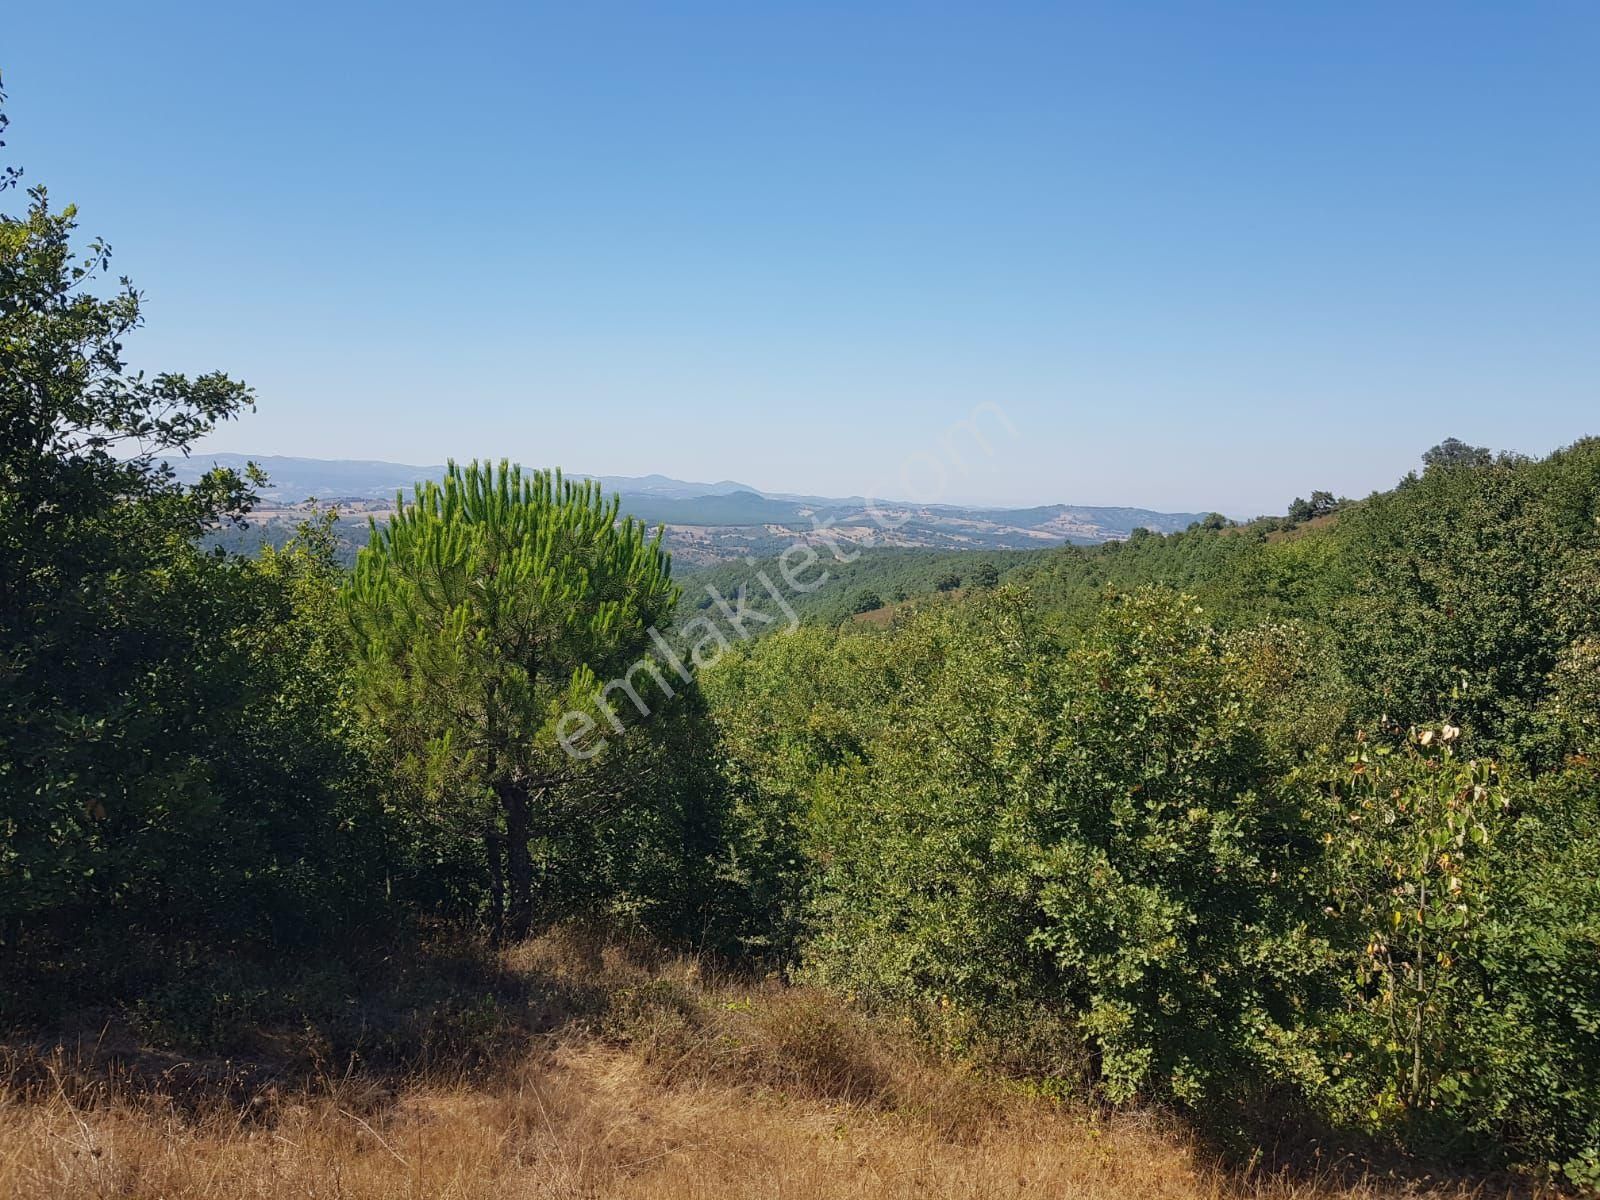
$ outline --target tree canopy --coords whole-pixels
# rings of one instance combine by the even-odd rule
[[[618,500],[604,498],[596,483],[565,480],[557,473],[475,463],[450,466],[443,481],[419,484],[412,499],[398,498],[393,518],[372,528],[371,544],[357,557],[347,603],[359,661],[361,702],[402,754],[420,791],[444,804],[458,823],[481,825],[497,924],[504,918],[512,935],[526,935],[533,920],[533,869],[529,841],[556,820],[593,819],[611,793],[584,785],[594,773],[562,750],[562,717],[589,707],[600,680],[625,671],[650,645],[648,631],[666,620],[678,599],[659,532],[653,538],[633,519],[618,519]]]

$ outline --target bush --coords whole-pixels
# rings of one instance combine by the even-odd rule
[[[854,768],[837,773],[818,813],[827,830],[828,859],[809,964],[812,975],[847,991],[936,1013],[969,1013],[978,1027],[1004,1032],[1044,1013],[1066,1013],[1094,1052],[1096,1084],[1112,1099],[1159,1093],[1196,1101],[1250,1060],[1261,1024],[1287,1019],[1307,951],[1296,931],[1317,844],[1298,793],[1278,782],[1273,752],[1254,726],[1264,704],[1245,662],[1254,651],[1219,634],[1181,597],[1150,593],[1116,603],[1082,639],[1059,646],[1032,630],[1018,601],[1000,595],[974,608],[921,615],[882,652],[901,688]]]
[[[1398,743],[1363,737],[1343,763],[1326,774],[1328,852],[1322,873],[1330,945],[1329,974],[1298,1022],[1276,1039],[1280,1070],[1334,1124],[1392,1140],[1414,1151],[1547,1168],[1589,1187],[1600,1175],[1600,882],[1600,786],[1591,767],[1533,780],[1507,776],[1493,762],[1459,757],[1454,726],[1414,730]]]
[[[1475,978],[1460,1011],[1459,1039],[1466,1070],[1450,1098],[1453,1117],[1483,1145],[1517,1161],[1549,1165],[1577,1185],[1600,1190],[1600,776],[1592,766],[1579,766],[1564,774],[1515,785],[1507,790],[1513,818],[1486,867],[1493,886],[1487,915],[1475,933],[1470,951]]]

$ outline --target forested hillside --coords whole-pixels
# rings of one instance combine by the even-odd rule
[[[248,556],[201,544],[249,514],[255,479],[221,468],[185,485],[160,465],[257,400],[226,375],[137,374],[125,364],[142,299],[39,187],[0,226],[0,1015],[7,1038],[0,1120],[19,1193],[66,1172],[89,1194],[155,1194],[187,1156],[162,1150],[97,1175],[101,1141],[50,1157],[94,1122],[141,1120],[177,1147],[231,1105],[224,1145],[259,1155],[274,1136],[309,1156],[360,1152],[376,1195],[424,1185],[429,1127],[469,1142],[492,1112],[505,1130],[473,1175],[487,1191],[556,1125],[537,1088],[585,1079],[587,1108],[652,1080],[667,1095],[800,1105],[822,1143],[866,1126],[959,1175],[963,1147],[1033,1129],[1006,1175],[1105,1189],[1118,1172],[1063,1172],[1067,1129],[1156,1111],[1219,1150],[1229,1188],[1288,1145],[1427,1177],[1498,1170],[1579,1189],[1600,1183],[1600,439],[1535,460],[1444,442],[1393,489],[1356,502],[1304,501],[1287,518],[1030,553],[804,555],[677,577],[662,538],[594,484],[506,463],[455,465],[370,529],[353,567],[342,565],[328,517]],[[754,637],[702,590],[776,592],[788,580],[810,619]],[[637,1123],[572,1132],[577,1147],[646,1146],[607,1177],[617,1189],[659,1157]],[[394,1099],[421,1078],[454,1088],[425,1119]],[[510,1090],[475,1110],[461,1089],[493,1077]],[[658,967],[623,969],[618,942]],[[493,1070],[533,1062],[513,1088]]]

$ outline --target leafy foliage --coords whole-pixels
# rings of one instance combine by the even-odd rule
[[[825,923],[812,951],[815,973],[858,993],[1022,1025],[1043,1011],[1067,1016],[1093,1047],[1098,1083],[1114,1098],[1167,1090],[1197,1098],[1247,1052],[1252,1023],[1283,1007],[1285,996],[1264,964],[1283,952],[1272,939],[1296,914],[1295,890],[1315,841],[1302,830],[1300,799],[1275,783],[1270,755],[1251,725],[1261,713],[1260,675],[1238,668],[1258,651],[1206,627],[1189,602],[1150,594],[1114,606],[1082,637],[1062,644],[1032,628],[1016,596],[1003,594],[975,610],[933,611],[908,625],[885,651],[899,684],[876,736],[829,789]]]
[[[0,216],[0,831],[0,910],[8,951],[83,952],[88,941],[115,949],[131,927],[160,927],[167,935],[291,933],[340,911],[361,868],[337,831],[367,802],[332,718],[341,666],[315,650],[323,635],[309,592],[337,585],[325,562],[306,551],[256,563],[202,554],[196,536],[249,510],[249,480],[217,471],[190,489],[176,485],[160,457],[184,453],[196,438],[253,403],[249,389],[223,375],[147,377],[126,367],[122,341],[141,324],[140,295],[125,279],[101,295],[110,249],[96,241],[80,254],[73,250],[74,210],[52,210],[45,189],[35,187],[22,214]]]
[[[1600,593],[1600,532],[1595,501],[1600,492],[1600,443],[1589,440],[1535,464],[1508,459],[1462,469],[1432,470],[1391,493],[1374,497],[1341,519],[1340,546],[1352,583],[1332,614],[1347,673],[1367,699],[1364,716],[1370,721],[1385,716],[1402,725],[1421,725],[1445,716],[1463,728],[1467,740],[1486,751],[1515,756],[1542,770],[1558,763],[1570,735],[1552,729],[1549,714],[1561,670],[1595,633]]]
[[[1471,939],[1487,908],[1491,881],[1485,870],[1492,841],[1501,824],[1498,779],[1491,763],[1457,760],[1453,744],[1460,730],[1447,726],[1414,734],[1399,749],[1362,739],[1348,761],[1348,783],[1338,791],[1345,809],[1334,833],[1331,898],[1355,930],[1356,951],[1353,998],[1377,1034],[1372,1047],[1383,1061],[1374,1065],[1375,1074],[1388,1082],[1376,1103],[1414,1112],[1427,1110],[1463,1060],[1451,1019],[1469,982],[1463,972]]]
[[[1594,831],[1596,513],[1600,513],[1594,442],[1581,442],[1542,461],[1458,454],[1315,525],[1199,523],[1185,533],[1047,553],[1015,565],[997,592],[903,607],[891,628],[806,632],[762,642],[711,671],[706,685],[748,807],[802,856],[774,873],[806,974],[858,999],[898,1011],[955,1051],[993,1055],[1017,1068],[1084,1080],[1108,1098],[1164,1095],[1214,1114],[1227,1097],[1272,1095],[1352,1133],[1439,1154],[1518,1162],[1593,1186],[1600,1157],[1597,1063]],[[1193,588],[1197,604],[1151,584]]]

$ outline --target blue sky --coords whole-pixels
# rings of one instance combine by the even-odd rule
[[[129,347],[141,366],[230,370],[259,389],[260,410],[211,439],[211,449],[421,462],[489,454],[590,472],[741,480],[773,491],[898,493],[903,465],[925,498],[1003,503],[1076,502],[1257,513],[1318,487],[1355,495],[1389,484],[1444,435],[1538,453],[1600,429],[1600,9],[1590,2],[1496,4],[168,4],[13,5],[0,38],[12,126],[7,153],[116,248],[116,264],[147,292],[149,326]],[[999,404],[1017,432],[932,483],[941,433],[981,403]]]

